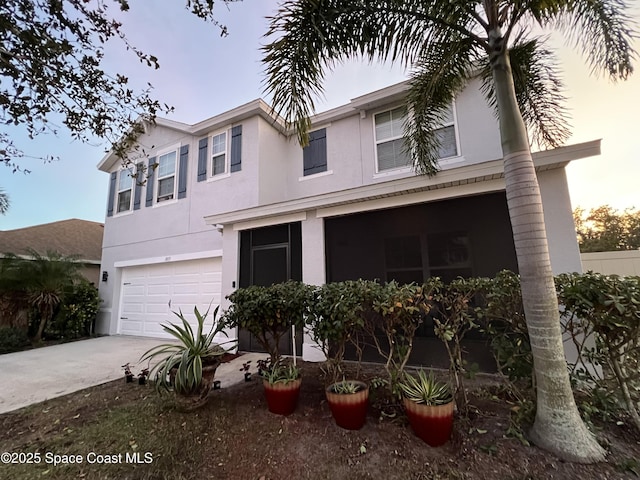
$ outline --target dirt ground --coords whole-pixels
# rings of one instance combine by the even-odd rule
[[[24,454],[31,455],[31,464],[0,464],[0,479],[60,478],[175,479],[293,480],[300,479],[578,479],[582,480],[639,478],[640,438],[627,424],[596,423],[596,436],[609,453],[606,462],[594,465],[577,465],[563,462],[543,451],[506,436],[511,408],[493,379],[488,377],[472,382],[471,402],[478,410],[467,418],[455,418],[453,439],[441,448],[430,448],[412,433],[403,414],[374,396],[365,427],[358,431],[347,431],[335,426],[325,399],[320,369],[317,364],[302,364],[303,380],[299,405],[295,413],[285,418],[267,412],[261,382],[255,380],[212,392],[210,402],[198,412],[186,413],[174,410],[166,398],[159,398],[151,386],[113,382],[0,416],[0,452],[10,452],[18,460],[28,460]],[[54,455],[81,456],[79,463],[53,464]],[[381,375],[379,369],[367,367],[363,375],[366,380]],[[36,452],[41,461],[34,462]]]

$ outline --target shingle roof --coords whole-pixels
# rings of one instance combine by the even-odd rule
[[[70,219],[56,222],[0,232],[0,253],[13,253],[19,255],[28,254],[28,250],[32,249],[43,255],[50,251],[54,251],[66,256],[74,255],[82,260],[99,263],[101,259],[104,225],[100,223],[77,219]]]

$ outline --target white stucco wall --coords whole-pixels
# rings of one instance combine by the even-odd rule
[[[583,271],[592,271],[609,275],[613,274],[623,276],[640,276],[640,250],[624,251],[602,252],[583,253],[581,256]]]
[[[572,213],[571,204],[565,169],[561,168],[537,173],[542,198],[549,250],[554,275],[570,272],[581,272],[582,268],[579,250]]]

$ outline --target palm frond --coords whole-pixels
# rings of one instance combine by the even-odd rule
[[[555,27],[561,30],[576,47],[582,51],[591,67],[593,73],[606,72],[612,80],[625,79],[633,72],[633,62],[637,57],[632,47],[633,39],[637,37],[637,28],[628,13],[629,8],[625,0],[564,0],[556,1],[538,2],[538,9],[534,11],[539,24],[544,27]]]
[[[377,1],[359,0],[288,0],[283,3],[275,16],[270,18],[270,27],[266,36],[277,38],[263,48],[267,76],[265,92],[272,97],[273,110],[285,118],[286,123],[295,128],[300,143],[305,146],[308,142],[309,117],[315,110],[315,99],[322,96],[324,75],[335,63],[351,57],[362,57],[371,61],[390,60],[409,67],[435,42],[443,42],[454,34],[463,34],[478,45],[482,40],[472,32],[474,2],[426,2],[419,0],[381,0]]]
[[[0,188],[0,214],[5,214],[8,210],[10,206],[10,200],[8,195],[4,190]]]
[[[418,172],[429,175],[435,174],[438,170],[438,152],[441,144],[436,132],[444,120],[444,116],[451,106],[456,94],[463,89],[474,70],[474,60],[477,54],[475,45],[470,40],[457,37],[449,39],[445,42],[432,44],[430,49],[425,52],[417,62],[411,78],[407,101],[411,116],[410,120],[405,125],[405,134],[408,149],[413,159]]]
[[[568,116],[565,105],[565,99],[562,81],[558,73],[559,69],[552,51],[546,48],[542,39],[538,38],[528,39],[521,38],[516,40],[510,49],[509,54],[517,102],[530,137],[530,143],[542,147],[556,147],[562,145],[570,135]],[[496,100],[491,69],[488,65],[482,70],[481,76],[483,83],[482,89],[489,104],[497,110]]]

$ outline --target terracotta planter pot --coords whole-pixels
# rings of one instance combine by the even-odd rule
[[[335,393],[333,390],[334,384],[326,388],[326,397],[332,413],[337,425],[345,429],[352,430],[357,430],[362,428],[365,424],[368,405],[369,390],[368,386],[364,382],[350,381],[350,383],[354,383],[362,387],[360,391],[350,394]]]
[[[435,447],[440,446],[447,442],[451,436],[453,424],[454,402],[452,401],[444,405],[430,406],[416,403],[404,397],[403,402],[412,429],[417,436],[431,446]]]
[[[302,378],[290,382],[286,383],[281,382],[273,384],[269,384],[268,380],[263,380],[264,389],[269,411],[276,414],[283,415],[288,415],[294,412],[296,408],[299,396]]]

